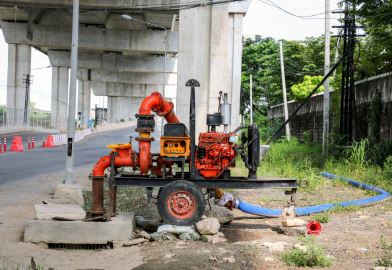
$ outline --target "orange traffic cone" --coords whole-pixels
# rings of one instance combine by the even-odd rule
[[[43,145],[43,147],[47,148],[51,148],[55,146],[54,141],[53,135],[48,135]]]
[[[23,144],[22,141],[22,136],[14,136],[13,139],[12,144],[10,150],[10,151],[15,152],[23,152],[24,150]]]

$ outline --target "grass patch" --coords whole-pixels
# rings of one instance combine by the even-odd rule
[[[392,267],[392,243],[388,243],[384,238],[381,238],[381,248],[382,254],[381,258],[378,259],[376,263],[376,266],[391,267]]]
[[[284,262],[288,265],[292,266],[305,267],[327,267],[331,266],[332,262],[330,258],[326,255],[323,247],[316,243],[315,237],[308,236],[301,239],[301,242],[304,244],[304,248],[294,248],[283,253],[283,257],[282,258]]]
[[[320,144],[310,143],[301,143],[295,138],[289,141],[282,140],[272,144],[270,150],[264,158],[258,171],[258,175],[269,176],[294,177],[299,180],[305,180],[307,185],[301,188],[302,191],[313,191],[322,188],[327,180],[320,176],[320,171],[326,171],[338,175],[374,185],[392,192],[392,186],[390,182],[392,175],[392,156],[386,159],[382,167],[376,165],[366,158],[372,147],[366,139],[355,143],[350,147],[339,153],[324,160],[322,156]],[[349,184],[334,179],[333,185],[349,186]],[[375,193],[369,192],[368,195],[372,195]]]
[[[312,219],[317,221],[321,223],[328,223],[330,220],[330,214],[329,212],[325,212],[323,213],[319,213],[312,216]]]

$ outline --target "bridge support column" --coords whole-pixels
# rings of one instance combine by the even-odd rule
[[[7,113],[7,125],[14,126],[23,126],[24,118],[24,114],[26,94],[26,87],[23,81],[26,74],[30,74],[31,68],[31,48],[29,45],[15,44],[8,44],[8,62],[7,85],[7,106],[9,109]],[[29,115],[27,113],[27,125],[28,123]],[[29,96],[28,101],[29,103]]]
[[[80,125],[83,129],[88,127],[88,122],[90,119],[91,94],[91,81],[85,80],[79,80],[78,83],[78,117],[80,120]]]
[[[52,67],[52,89],[51,91],[52,95],[51,97],[52,127],[61,131],[66,131],[67,120],[68,98],[69,76],[69,72],[68,67],[58,67],[54,66],[56,67]]]
[[[216,5],[180,10],[179,43],[177,93],[176,102],[178,115],[180,115],[183,122],[188,125],[189,119],[189,104],[190,88],[185,86],[186,81],[192,78],[200,81],[200,88],[196,88],[196,129],[196,133],[202,132],[206,130],[206,114],[218,112],[218,99],[219,91],[227,92],[229,96],[229,102],[232,103],[232,111],[231,128],[238,126],[240,121],[239,110],[241,76],[242,26],[242,18],[246,11],[247,7],[241,8],[234,7],[229,4]]]
[[[120,123],[122,120],[127,121],[129,120],[129,117],[134,118],[134,114],[132,117],[130,110],[131,106],[131,101],[132,97],[110,96],[108,96],[107,108],[108,112],[108,122],[111,123]]]

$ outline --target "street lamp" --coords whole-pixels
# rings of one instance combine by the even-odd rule
[[[167,56],[168,44],[168,32],[167,28],[161,25],[160,25],[137,19],[127,14],[122,14],[121,16],[122,18],[127,20],[131,20],[147,25],[153,26],[161,29],[165,31],[165,42],[164,61],[164,69],[162,86],[163,88],[163,95],[165,98],[165,94],[166,76]],[[163,132],[163,121],[162,119],[161,132],[162,134]]]

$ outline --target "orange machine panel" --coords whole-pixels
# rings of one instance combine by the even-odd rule
[[[162,136],[160,139],[160,156],[171,157],[185,157],[189,156],[190,150],[190,137],[184,137],[166,136]]]

